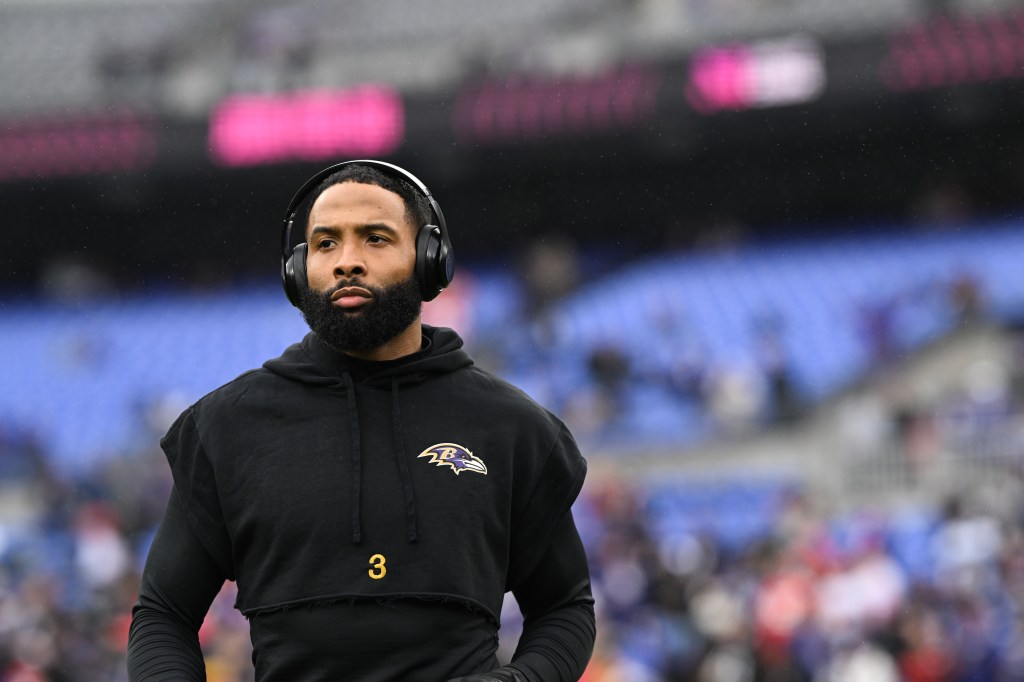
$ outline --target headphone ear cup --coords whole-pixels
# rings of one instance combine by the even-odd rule
[[[441,241],[439,227],[432,225],[423,225],[417,235],[417,254],[415,274],[419,284],[422,301],[429,301],[434,299],[443,287],[438,287],[438,258]]]
[[[454,255],[449,242],[442,236],[437,257],[438,291],[442,290],[450,284],[454,275]]]
[[[284,266],[283,279],[284,288],[289,301],[296,307],[300,305],[302,293],[308,286],[306,262],[308,247],[307,243],[303,242],[294,247]]]

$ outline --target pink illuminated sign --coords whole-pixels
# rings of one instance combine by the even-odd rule
[[[819,45],[808,38],[794,37],[743,45],[733,45],[707,48],[696,53],[690,63],[686,92],[687,99],[696,111],[703,113],[796,104],[813,100],[823,92],[825,85],[825,73],[823,53]]]
[[[34,119],[30,121],[11,121],[0,124],[0,179],[10,179],[81,175],[143,168],[152,161],[156,150],[156,137],[151,121],[133,114],[113,112],[92,117]]]
[[[459,94],[454,113],[453,128],[457,138],[477,142],[539,138],[546,135],[570,135],[628,128],[650,117],[655,111],[657,91],[661,81],[661,73],[651,68],[627,65],[593,77],[551,78],[540,76],[523,76],[504,81],[491,81],[465,88]]]
[[[891,37],[888,52],[882,63],[882,78],[885,85],[895,91],[918,90],[999,79],[1024,79],[1024,11],[1009,14],[995,14],[984,16],[942,16],[914,26]]]
[[[344,154],[375,156],[388,154],[398,147],[404,137],[404,107],[400,95],[390,88],[368,85],[345,91],[304,91],[281,95],[237,95],[224,100],[211,115],[209,138],[210,154],[217,163],[232,166],[254,165],[287,160],[318,160]]]

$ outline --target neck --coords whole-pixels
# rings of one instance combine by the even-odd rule
[[[412,324],[393,338],[376,348],[367,352],[349,351],[344,351],[347,355],[361,360],[372,361],[383,361],[394,360],[420,351],[422,347],[422,323],[418,317]]]

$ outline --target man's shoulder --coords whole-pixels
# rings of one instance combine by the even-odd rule
[[[197,400],[193,406],[194,410],[208,412],[223,409],[231,406],[248,404],[265,400],[268,395],[280,391],[283,384],[289,383],[281,377],[263,367],[249,369],[231,380],[212,390]]]
[[[557,422],[557,417],[519,387],[504,379],[480,367],[474,365],[463,370],[461,380],[468,389],[469,397],[490,408],[497,408],[523,416],[531,416],[538,419]]]

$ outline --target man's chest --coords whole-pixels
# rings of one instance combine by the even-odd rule
[[[244,546],[257,539],[273,536],[282,547],[321,542],[350,545],[355,530],[362,545],[387,545],[406,538],[412,515],[420,541],[463,542],[507,532],[510,515],[514,444],[486,421],[456,414],[429,403],[407,402],[397,412],[390,393],[381,391],[361,392],[356,414],[345,401],[325,401],[307,409],[300,419],[273,419],[273,428],[238,433],[224,481],[218,481],[228,527]]]

